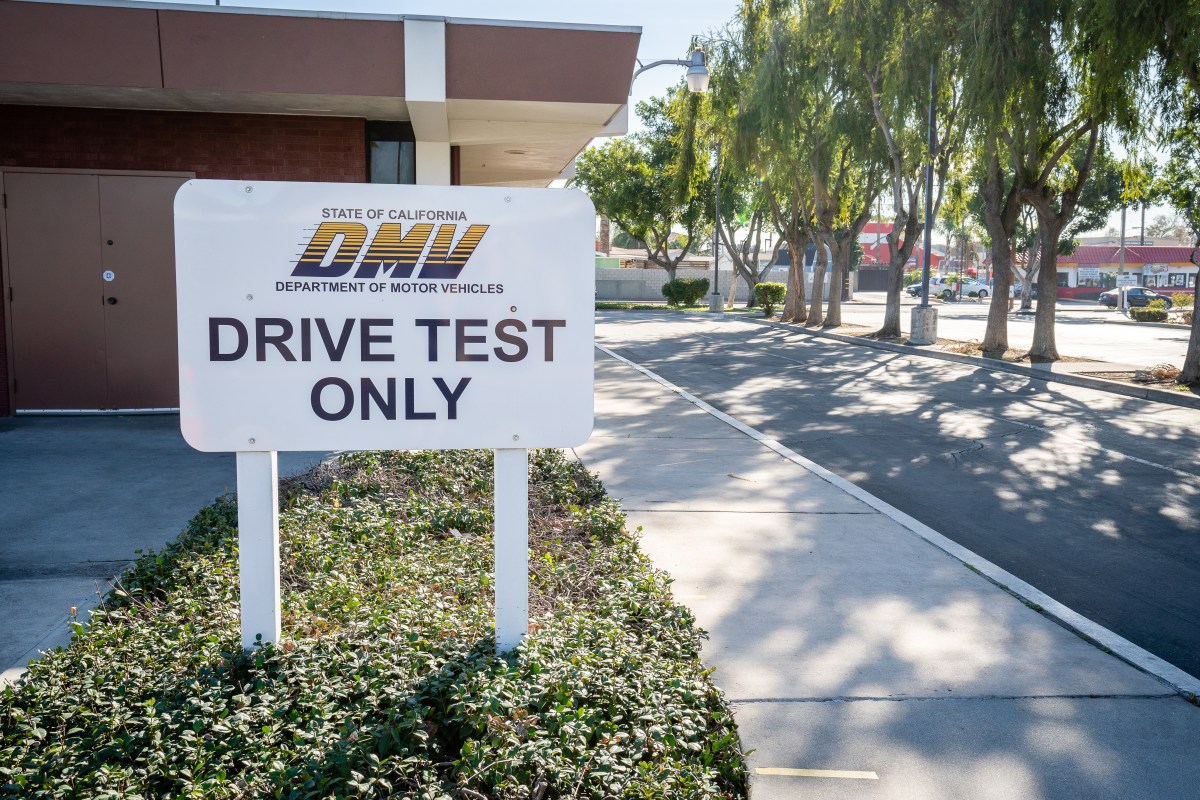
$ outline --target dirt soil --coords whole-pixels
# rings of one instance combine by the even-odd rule
[[[1179,391],[1200,395],[1200,387],[1189,388],[1178,385],[1174,378],[1179,371],[1170,365],[1158,365],[1133,372],[1085,371],[1075,371],[1076,374],[1135,385]],[[941,351],[977,357],[984,357],[977,340],[964,341],[938,338],[932,348]],[[844,335],[865,338],[873,338],[874,329],[868,326],[844,324],[835,328],[819,328],[812,326],[798,326],[810,331],[823,330]],[[1017,349],[1008,349],[1000,360],[1011,363],[1032,363],[1027,352]],[[1070,356],[1060,356],[1059,361],[1071,363],[1104,363],[1097,360]],[[907,340],[903,338],[879,339],[896,344],[907,344]]]

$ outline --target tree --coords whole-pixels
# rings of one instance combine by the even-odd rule
[[[1146,235],[1155,238],[1171,238],[1177,240],[1182,240],[1189,236],[1188,222],[1180,215],[1176,213],[1171,215],[1163,214],[1157,215],[1146,227]]]
[[[940,211],[939,228],[948,234],[951,241],[957,240],[957,250],[961,255],[959,266],[960,275],[978,258],[974,243],[981,239],[981,233],[977,220],[977,195],[971,192],[966,176],[959,171],[948,176],[942,195],[943,201]],[[917,271],[917,281],[921,274]],[[907,273],[904,280],[908,280]]]
[[[618,226],[617,231],[612,237],[611,242],[614,247],[625,249],[629,249],[646,248],[645,243],[640,241]]]
[[[746,1],[727,34],[712,41],[714,81],[727,90],[716,93],[714,114],[726,145],[727,163],[734,163],[760,180],[763,194],[777,233],[791,254],[786,296],[781,317],[784,322],[804,322],[807,318],[803,272],[803,256],[812,236],[812,196],[809,176],[805,167],[804,137],[792,121],[803,117],[809,108],[806,95],[801,91],[805,72],[789,56],[792,42],[798,38],[799,15],[791,8],[763,0]]]
[[[961,142],[960,97],[956,73],[959,61],[954,18],[932,0],[832,0],[827,18],[833,29],[831,41],[835,56],[868,99],[869,119],[879,138],[894,218],[887,236],[889,251],[889,277],[884,321],[876,336],[897,337],[901,335],[900,303],[906,265],[921,235],[927,160],[933,159],[936,177],[935,217],[950,167]],[[927,144],[930,66],[935,72],[938,91],[935,101],[937,126],[932,153]]]
[[[1055,323],[1057,288],[1057,260],[1062,233],[1074,217],[1083,189],[1087,183],[1099,136],[1099,127],[1093,118],[1085,140],[1077,140],[1069,150],[1070,159],[1060,162],[1049,178],[1030,188],[1024,196],[1037,213],[1039,219],[1038,230],[1039,271],[1038,280],[1039,299],[1037,306],[1033,339],[1029,354],[1031,360],[1046,362],[1059,359],[1055,337]]]
[[[1107,123],[1126,131],[1135,122],[1132,82],[1111,80],[1098,69],[1097,54],[1079,46],[1082,35],[1074,1],[1048,4],[1040,0],[1013,0],[1001,4],[985,0],[966,0],[960,5],[948,1],[963,11],[963,36],[970,36],[973,46],[963,72],[965,103],[979,141],[979,182],[984,219],[991,242],[994,288],[982,350],[994,356],[1007,350],[1007,296],[1012,277],[1013,236],[1023,203],[1032,204],[1037,212],[1040,232],[1039,307],[1043,328],[1033,355],[1053,358],[1053,298],[1056,293],[1054,261],[1063,229],[1071,220],[1090,171],[1101,126]]]
[[[1200,116],[1200,6],[1187,0],[1147,0],[1134,4],[1118,0],[1076,0],[1073,4],[1077,27],[1081,32],[1078,49],[1089,54],[1098,66],[1096,81],[1100,87],[1123,86],[1145,83],[1148,77],[1157,76],[1156,108],[1160,116],[1177,124],[1171,138],[1171,156],[1167,169],[1167,191],[1173,205],[1182,211],[1200,246],[1197,224],[1185,208],[1194,208],[1189,154],[1180,150],[1200,143],[1194,134]],[[1180,381],[1191,384],[1200,382],[1200,316],[1198,303],[1193,312],[1193,324]],[[1137,119],[1130,121],[1130,129],[1137,129]],[[1199,284],[1195,296],[1200,300]]]
[[[879,157],[873,150],[867,94],[849,80],[845,67],[828,57],[836,33],[828,22],[830,5],[781,3],[770,0],[750,0],[744,4],[740,17],[744,76],[735,121],[737,152],[756,168],[767,187],[768,200],[780,234],[787,240],[793,259],[783,319],[832,326],[840,324],[841,280],[848,266],[852,244],[865,223],[879,187]],[[803,252],[809,241],[817,242],[818,263],[827,252],[833,263],[815,265],[807,313],[802,308],[804,292]],[[830,268],[837,289],[831,292],[828,316],[824,309],[825,268]]]
[[[666,270],[669,280],[674,280],[678,264],[686,258],[692,244],[707,235],[711,221],[711,185],[707,162],[697,151],[698,145],[687,129],[689,116],[695,115],[695,105],[706,101],[676,86],[665,99],[655,98],[638,105],[637,112],[647,130],[642,133],[611,140],[598,147],[590,148],[578,157],[573,184],[587,191],[598,211],[643,244],[648,260]],[[685,230],[685,245],[674,258],[669,252],[675,229]]]
[[[867,142],[846,135],[839,144],[840,153],[835,163],[831,158],[829,165],[838,164],[830,173],[822,173],[820,157],[814,158],[814,185],[816,189],[815,215],[819,235],[829,247],[832,264],[828,310],[823,321],[823,327],[838,327],[841,323],[841,299],[843,282],[850,268],[852,256],[859,236],[871,214],[871,209],[879,192],[883,170],[881,162],[870,153]],[[809,319],[811,325],[820,319],[820,303],[824,293],[817,278],[824,279],[822,271],[814,271],[813,295]]]
[[[760,266],[760,257],[764,232],[770,220],[770,212],[762,183],[741,174],[741,181],[736,174],[729,177],[722,173],[721,205],[723,213],[718,234],[734,267],[734,278],[729,288],[729,305],[732,306],[736,291],[736,280],[741,277],[748,290],[747,307],[753,307],[757,302],[755,288],[777,263],[784,241],[782,237],[778,237],[768,261]]]
[[[1162,185],[1171,204],[1186,220],[1192,234],[1193,242],[1191,261],[1198,266],[1198,278],[1193,289],[1194,295],[1191,332],[1182,370],[1178,378],[1180,383],[1192,385],[1200,384],[1200,114],[1196,119],[1177,127],[1169,137],[1169,157],[1164,170]]]

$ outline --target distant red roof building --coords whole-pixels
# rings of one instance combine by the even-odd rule
[[[1126,245],[1124,262],[1127,266],[1153,264],[1162,264],[1184,266],[1191,265],[1192,248],[1176,246],[1132,246]],[[1072,255],[1058,257],[1057,262],[1060,267],[1079,266],[1108,266],[1117,267],[1120,263],[1120,247],[1111,245],[1079,246]]]
[[[1122,257],[1121,248],[1113,244],[1080,246],[1070,255],[1057,257],[1057,274],[1060,297],[1072,297],[1087,298],[1095,295],[1099,289],[1111,286],[1118,272],[1136,275],[1140,285],[1147,286],[1167,294],[1192,290],[1196,285],[1197,268],[1192,261],[1193,248],[1180,246],[1126,246]]]
[[[890,249],[887,239],[887,234],[893,227],[892,223],[877,222],[873,221],[865,225],[859,237],[859,243],[864,252],[862,264],[890,264]],[[923,256],[923,248],[919,242],[914,248],[907,263],[910,268],[915,268],[921,265]],[[940,264],[943,255],[936,252],[931,252],[931,266],[936,269]]]

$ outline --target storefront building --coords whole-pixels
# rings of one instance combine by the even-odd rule
[[[1193,248],[1176,246],[1127,246],[1123,248],[1112,245],[1085,245],[1077,248],[1071,255],[1058,257],[1057,264],[1058,297],[1062,298],[1081,299],[1097,299],[1100,293],[1116,286],[1117,274],[1134,275],[1138,285],[1152,288],[1159,293],[1194,292],[1196,287],[1197,266],[1191,261]]]
[[[189,178],[519,186],[546,186],[561,175],[593,137],[624,132],[628,95],[640,33],[639,28],[113,2],[85,3],[0,0],[0,281],[0,415],[39,410],[172,408],[178,405],[172,207],[175,190]]]

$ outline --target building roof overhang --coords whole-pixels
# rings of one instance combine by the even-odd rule
[[[413,122],[419,141],[429,137],[459,146],[462,183],[543,186],[561,174],[593,137],[625,133],[626,106],[641,28],[530,22],[123,2],[0,0],[0,103],[207,112],[319,115]],[[414,91],[422,61],[412,36],[422,22],[444,27],[444,78],[440,96],[429,99]],[[424,124],[432,104],[438,124]]]

